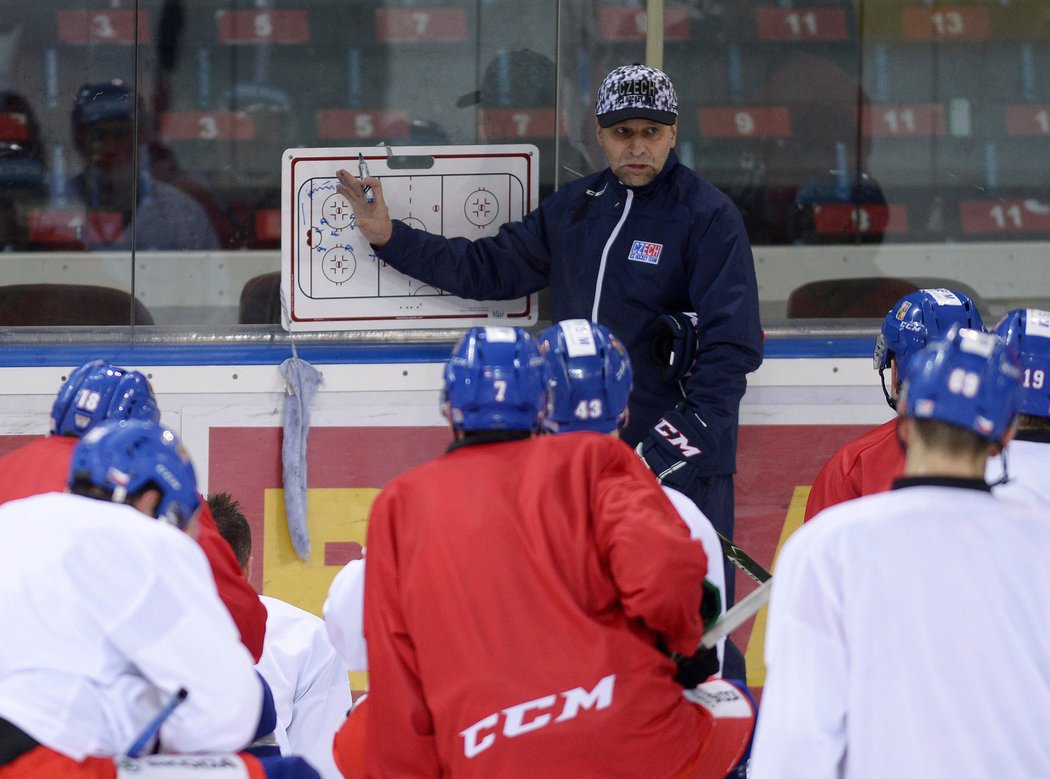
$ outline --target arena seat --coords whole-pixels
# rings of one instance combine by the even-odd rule
[[[152,325],[155,321],[146,306],[127,292],[118,289],[93,285],[69,284],[30,283],[0,286],[0,326],[65,326]]]
[[[281,320],[280,291],[281,281],[280,270],[256,276],[248,280],[242,289],[239,302],[239,310],[238,323],[243,324],[279,324]]]
[[[798,287],[788,295],[787,318],[883,318],[895,302],[908,293],[916,291],[919,287],[914,282],[892,277],[863,277],[857,278],[826,279],[809,282]]]

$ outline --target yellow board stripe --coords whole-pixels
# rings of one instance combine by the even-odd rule
[[[763,608],[757,613],[745,653],[748,686],[752,688],[763,686],[766,673],[764,657],[765,630],[767,609]],[[775,574],[776,559],[787,538],[802,525],[806,506],[810,491],[810,486],[796,486],[791,499],[774,556],[771,572]]]

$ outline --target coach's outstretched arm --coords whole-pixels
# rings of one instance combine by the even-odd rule
[[[375,248],[382,248],[391,238],[393,227],[380,180],[374,177],[358,178],[346,169],[340,169],[336,172],[340,183],[336,188],[349,201],[354,213],[356,227],[370,244]],[[373,203],[367,200],[365,194],[365,186],[371,188],[373,195]]]

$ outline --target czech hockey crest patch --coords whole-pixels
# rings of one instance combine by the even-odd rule
[[[658,264],[662,249],[662,244],[635,240],[632,244],[628,257],[629,260],[642,262],[650,264]]]

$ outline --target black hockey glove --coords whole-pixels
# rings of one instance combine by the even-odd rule
[[[654,325],[656,331],[651,344],[651,355],[660,368],[662,377],[666,382],[678,382],[690,375],[698,350],[698,335],[696,327],[696,315],[690,312],[665,314],[659,316]]]
[[[689,657],[678,655],[673,655],[678,667],[674,679],[685,688],[692,688],[702,683],[719,671],[719,664],[716,647],[700,647],[695,654]]]
[[[638,446],[636,450],[661,483],[689,494],[689,489],[696,476],[697,466],[715,447],[714,437],[697,413],[687,408],[683,402],[664,414]]]
[[[677,668],[674,679],[685,688],[691,688],[705,681],[720,669],[716,648],[698,648],[694,655],[688,657],[676,652],[669,652],[661,638],[657,644],[658,648],[676,662]],[[721,616],[721,594],[719,588],[705,578],[703,583],[700,613],[706,631]]]
[[[717,586],[705,578],[703,582],[703,589],[700,613],[705,631],[711,627],[720,617],[722,613],[721,598],[721,591]]]

